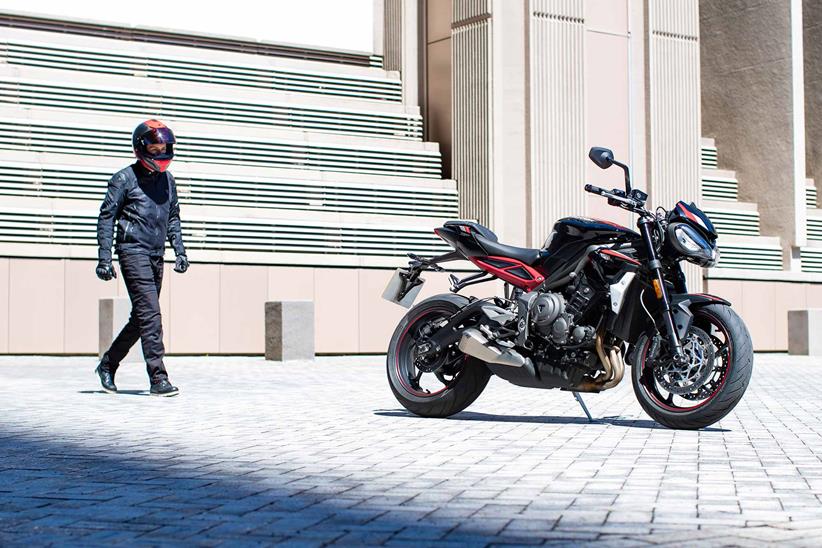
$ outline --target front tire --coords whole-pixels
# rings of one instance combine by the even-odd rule
[[[387,374],[390,387],[398,402],[409,411],[419,416],[443,418],[461,412],[477,399],[489,381],[491,374],[483,362],[464,354],[454,345],[444,350],[429,363],[424,363],[414,356],[417,345],[450,316],[469,303],[468,299],[460,295],[443,294],[426,299],[410,310],[397,326],[390,342],[387,357]]]
[[[632,384],[639,403],[648,415],[661,424],[670,428],[691,430],[703,428],[715,423],[728,414],[742,398],[752,376],[753,350],[750,335],[741,318],[727,305],[712,304],[695,309],[693,325],[683,341],[683,346],[689,345],[686,352],[692,361],[684,367],[673,366],[668,351],[663,348],[654,359],[648,355],[655,339],[649,338],[637,352],[637,360],[632,369]],[[697,358],[702,359],[702,366],[696,367]]]

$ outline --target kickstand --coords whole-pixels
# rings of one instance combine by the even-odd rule
[[[576,391],[572,392],[575,398],[582,408],[586,415],[589,421],[590,422],[594,422],[592,417],[583,400],[580,394]]]

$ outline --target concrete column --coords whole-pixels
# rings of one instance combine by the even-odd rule
[[[420,46],[419,23],[419,8],[417,0],[384,0],[384,24],[383,29],[384,45],[384,66],[385,70],[400,71],[403,89],[403,102],[407,105],[419,105],[419,52]]]
[[[822,3],[817,0],[803,0],[803,14],[804,78],[806,141],[806,152],[807,176],[814,178],[817,189],[817,207],[822,207],[822,149]]]
[[[646,91],[648,130],[648,186],[653,204],[669,208],[679,199],[701,202],[700,171],[700,66],[698,0],[648,0],[646,13],[647,23]]]
[[[491,0],[452,0],[452,48],[452,177],[457,181],[460,201],[460,216],[468,218],[474,218],[493,229],[498,229],[493,222],[494,208],[491,195],[493,155],[494,151],[492,139],[492,51]]]
[[[529,0],[527,4],[528,40],[528,104],[527,115],[529,148],[528,175],[528,244],[533,247],[541,246],[556,221],[563,216],[586,214],[587,195],[583,192],[587,160],[585,106],[585,41],[584,0]],[[602,125],[611,125],[611,120],[601,120]]]
[[[538,238],[534,238],[529,227],[529,219],[535,217],[530,205],[529,160],[534,156],[529,149],[530,113],[531,109],[528,77],[531,63],[528,32],[531,3],[499,0],[454,0],[452,16],[452,111],[453,115],[452,152],[452,175],[458,183],[462,216],[475,218],[495,231],[503,241],[512,245],[534,245],[537,239],[540,245],[546,234],[542,229]],[[542,207],[546,200],[540,200],[535,207]]]
[[[803,67],[802,0],[776,0],[767,2],[711,0],[700,0],[702,102],[702,111],[705,137],[715,137],[725,165],[739,174],[739,200],[758,203],[762,235],[780,237],[784,250],[784,263],[787,269],[800,270],[795,249],[805,244],[805,135]]]
[[[699,0],[648,0],[646,12],[647,46],[646,69],[647,153],[647,185],[651,205],[672,208],[678,200],[701,203],[700,129],[700,60],[699,37]],[[697,291],[702,291],[701,270],[683,264],[689,287]]]
[[[303,360],[313,360],[315,355],[314,320],[314,301],[275,301],[265,303],[265,359],[276,361]]]
[[[599,2],[590,0],[453,0],[451,40],[452,62],[452,175],[459,183],[461,215],[478,219],[496,231],[504,243],[535,247],[541,246],[556,220],[567,215],[588,215],[590,200],[583,190],[584,183],[620,184],[620,173],[597,174],[602,180],[586,181],[588,145],[612,145],[623,161],[636,157],[642,165],[645,154],[628,151],[645,143],[643,90],[633,94],[630,74],[643,81],[642,5],[637,8],[626,0]],[[597,202],[598,214],[609,218],[618,215],[617,211]],[[590,134],[607,137],[606,142],[588,143]],[[642,126],[640,137],[632,136],[632,126]],[[628,33],[629,26],[638,27],[636,39]],[[596,118],[587,120],[589,108]]]
[[[629,70],[629,133],[630,164],[635,182],[640,189],[647,190],[648,186],[647,176],[648,170],[647,157],[648,151],[647,142],[648,136],[647,125],[648,113],[646,107],[646,61],[647,57],[646,46],[646,8],[644,0],[628,0]]]
[[[528,184],[527,117],[528,110],[526,88],[527,49],[525,3],[506,0],[494,0],[492,11],[492,75],[492,141],[494,145],[494,156],[491,167],[493,184],[491,194],[494,206],[493,224],[503,242],[513,245],[525,246],[530,244],[527,229],[527,188]]]
[[[442,158],[443,178],[451,178],[451,140],[452,124],[451,101],[452,72],[451,59],[451,22],[452,4],[451,0],[425,0],[425,52],[424,73],[421,77],[422,86],[421,95],[421,106],[424,123],[424,140],[439,143]]]
[[[380,56],[384,56],[385,54],[385,0],[373,0],[373,54]]]
[[[113,341],[128,321],[131,311],[131,301],[123,296],[118,298],[105,298],[99,299],[99,312],[98,321],[99,331],[98,358],[102,356],[109,348]],[[144,359],[140,339],[120,363],[144,363]]]

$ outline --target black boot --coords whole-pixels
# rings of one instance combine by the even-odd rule
[[[102,387],[106,392],[113,393],[117,393],[117,388],[114,382],[114,372],[105,357],[104,357],[95,370],[95,372],[99,377]]]
[[[165,396],[165,397],[178,395],[179,391],[178,388],[174,387],[166,378],[152,384],[150,388],[150,394],[157,396]]]

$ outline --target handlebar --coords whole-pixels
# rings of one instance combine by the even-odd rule
[[[638,211],[642,210],[642,203],[638,202],[632,198],[625,196],[625,192],[615,190],[609,191],[599,187],[587,183],[584,188],[585,191],[591,193],[607,197],[609,205],[611,205],[634,211]]]
[[[602,195],[608,191],[604,191],[606,190],[590,184],[586,184],[584,188],[585,191],[591,193]]]

